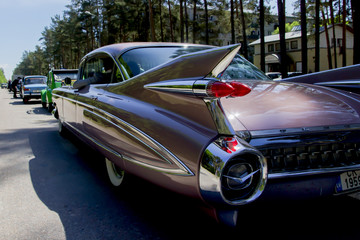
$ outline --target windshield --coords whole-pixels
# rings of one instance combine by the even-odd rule
[[[155,67],[179,56],[186,54],[203,50],[211,48],[204,46],[183,46],[178,47],[162,47],[142,48],[131,50],[125,53],[118,58],[121,64],[121,67],[126,76],[127,79],[135,76],[150,69]]]
[[[224,72],[221,77],[222,80],[234,80],[238,79],[242,80],[246,79],[247,80],[251,79],[258,80],[272,80],[268,77],[261,71],[255,66],[244,58],[238,54],[237,54],[233,60]]]
[[[45,84],[45,78],[27,78],[24,80],[24,84],[26,85],[31,84]]]
[[[77,73],[71,73],[64,72],[60,73],[54,73],[54,77],[56,82],[63,82],[61,81],[68,77],[69,78],[72,80],[76,80],[77,78]]]

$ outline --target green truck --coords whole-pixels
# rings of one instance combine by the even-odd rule
[[[49,71],[47,78],[47,85],[46,89],[42,90],[41,93],[41,99],[42,105],[44,108],[48,108],[49,113],[53,110],[52,91],[54,89],[65,85],[65,79],[67,78],[71,79],[72,84],[75,80],[76,82],[78,70],[76,69],[53,69]]]

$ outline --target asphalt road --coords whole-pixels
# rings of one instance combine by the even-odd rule
[[[70,135],[64,139],[57,132],[57,122],[41,105],[39,101],[31,101],[26,105],[19,99],[13,99],[6,89],[0,89],[0,239],[133,239],[262,239],[360,239],[359,217],[360,213],[360,194],[310,201],[298,201],[275,203],[263,203],[245,207],[241,209],[242,226],[236,230],[219,225],[209,217],[191,200],[147,183],[139,179],[133,178],[129,185],[120,192],[115,192],[107,183],[101,158],[85,145]]]

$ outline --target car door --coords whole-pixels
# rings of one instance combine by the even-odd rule
[[[91,83],[82,88],[79,89],[77,93],[77,108],[76,112],[77,118],[77,124],[78,126],[88,138],[95,141],[102,142],[100,129],[101,123],[97,117],[94,113],[97,107],[97,103],[99,98],[103,97],[104,89],[111,81],[112,77],[113,70],[115,65],[113,59],[108,55],[104,53],[100,53],[94,56],[93,56],[87,60],[83,66],[80,72],[80,79],[91,79]]]

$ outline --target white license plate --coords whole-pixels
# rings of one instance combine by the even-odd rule
[[[38,90],[33,90],[33,93],[40,93],[42,91]]]
[[[352,189],[359,188],[360,186],[360,170],[356,170],[358,171],[350,171],[340,174],[340,175],[337,181],[336,188],[337,192],[340,192]]]

